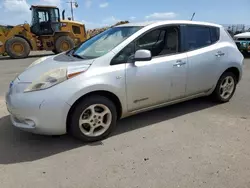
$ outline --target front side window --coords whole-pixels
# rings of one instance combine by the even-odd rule
[[[186,26],[186,50],[188,51],[197,49],[208,46],[208,45],[212,44],[212,42],[210,34],[210,28],[205,26]]]
[[[152,57],[162,56],[167,55],[176,54],[179,50],[179,28],[176,26],[168,26],[170,27],[165,27],[157,29],[150,31],[137,39],[128,45],[119,53],[117,55],[112,61],[111,64],[116,64],[127,63],[131,62],[136,51],[140,49],[145,49],[151,51]]]
[[[48,22],[49,20],[49,15],[47,11],[39,11],[38,14],[39,22]]]
[[[179,31],[178,27],[173,26],[169,27],[166,27],[155,30],[154,30],[143,36],[136,42],[136,50],[142,49],[146,49],[151,51],[152,57],[167,55],[173,54],[178,52]]]
[[[141,47],[146,46],[146,47],[150,45],[153,46],[151,45],[157,42],[157,41],[164,40],[164,30],[156,29],[158,30],[153,30],[153,31],[146,34],[137,41],[137,44]]]
[[[111,65],[114,65],[126,63],[130,63],[134,60],[133,59],[135,52],[135,43],[134,41],[129,44],[114,57],[111,62]]]
[[[88,40],[74,50],[74,54],[83,58],[96,58],[106,54],[122,42],[143,27],[139,27],[133,26],[131,27],[114,27],[107,30],[99,34]]]

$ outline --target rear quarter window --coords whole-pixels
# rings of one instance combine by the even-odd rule
[[[210,27],[211,42],[214,43],[216,43],[220,38],[220,29],[216,27]]]
[[[232,35],[227,31],[229,30],[224,29],[224,31],[227,35],[229,40],[234,43],[235,42]]]

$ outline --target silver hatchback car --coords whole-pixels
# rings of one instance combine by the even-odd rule
[[[11,120],[14,126],[35,133],[51,135],[58,135],[68,133],[84,141],[96,141],[107,137],[116,125],[117,120],[137,113],[203,96],[212,96],[217,102],[226,102],[231,99],[242,76],[243,57],[231,37],[222,26],[208,23],[189,21],[162,21],[149,23],[127,24],[113,27],[84,42],[79,46],[67,52],[39,59],[32,64],[12,81],[6,97],[7,107],[11,115]]]

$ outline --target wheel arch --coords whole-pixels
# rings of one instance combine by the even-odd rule
[[[236,76],[237,82],[238,83],[240,81],[241,77],[241,71],[239,70],[240,69],[234,66],[228,68],[220,75],[222,75],[226,72],[231,72]]]
[[[98,95],[106,97],[114,103],[116,107],[118,117],[116,118],[120,119],[122,115],[122,104],[118,97],[118,96],[113,93],[109,91],[103,90],[95,90],[97,91],[92,91],[83,95],[76,100],[71,107],[67,115],[66,122],[66,129],[68,133],[69,124],[71,115],[75,107],[85,98],[92,95]]]
[[[23,40],[27,40],[26,41],[29,45],[31,50],[33,50],[33,47],[31,43],[25,36],[21,35],[14,35],[14,37],[19,37],[25,39]]]
[[[72,33],[65,31],[58,31],[54,33],[54,41],[56,41],[59,37],[64,36],[68,36],[72,38],[73,39],[74,39],[74,35],[73,37]]]

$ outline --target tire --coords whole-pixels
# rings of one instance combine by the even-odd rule
[[[76,105],[70,115],[70,119],[68,127],[69,133],[73,135],[76,138],[81,140],[85,142],[92,142],[101,140],[107,137],[112,131],[116,127],[117,115],[116,107],[112,101],[105,97],[97,95],[93,95],[83,99],[81,102]],[[107,108],[105,112],[100,109],[104,109]],[[91,126],[92,128],[93,131],[91,131]]]
[[[7,54],[12,58],[17,59],[21,58],[25,58],[29,56],[30,52],[30,47],[27,41],[24,39],[20,37],[13,37],[7,41],[5,46]],[[19,51],[15,51],[15,49],[17,50],[21,50]]]
[[[233,96],[235,92],[237,84],[237,80],[235,75],[231,72],[225,72],[219,79],[215,89],[211,96],[215,102],[224,103],[230,101],[230,100]],[[231,86],[227,84],[226,87],[222,86],[226,84],[226,79],[231,79],[230,80],[230,82],[228,81],[228,83],[230,83],[233,82]],[[223,92],[225,92],[225,93],[223,96]],[[225,95],[226,94],[228,95]]]
[[[72,39],[68,36],[62,36],[60,37],[56,40],[55,47],[54,51],[57,53],[61,53],[68,50],[72,49],[75,45],[73,39]]]

